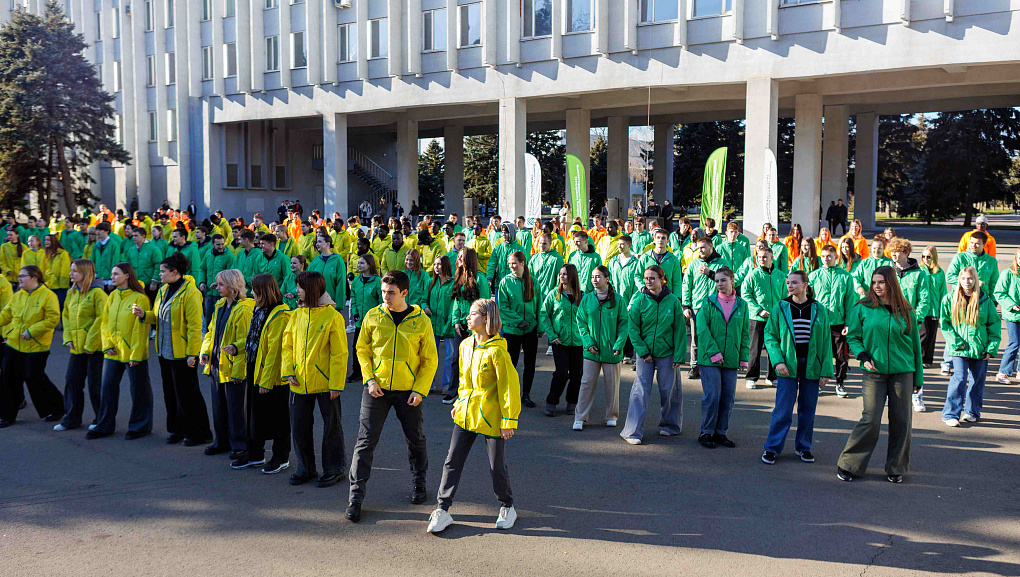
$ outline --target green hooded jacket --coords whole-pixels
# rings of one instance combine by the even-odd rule
[[[235,256],[228,249],[224,249],[223,253],[217,254],[210,250],[202,260],[202,276],[205,280],[206,287],[205,294],[209,296],[220,297],[217,289],[213,286],[216,282],[216,277],[221,271],[235,268]],[[281,293],[286,294],[285,288],[281,285]]]
[[[563,265],[563,257],[554,249],[550,249],[549,251],[536,253],[532,255],[528,263],[528,267],[535,285],[536,290],[544,302],[545,296],[554,291],[558,285],[558,278],[559,272]]]
[[[424,306],[431,311],[430,317],[435,337],[449,338],[454,336],[454,330],[451,318],[453,277],[442,283],[437,277],[430,285]]]
[[[928,313],[933,317],[937,319],[941,311],[941,303],[947,292],[947,287],[945,269],[940,268],[937,272],[933,273],[929,272],[926,268],[922,267],[922,270],[928,277],[930,293],[930,297],[932,304]]]
[[[866,292],[870,289],[873,273],[881,266],[888,266],[896,268],[892,260],[883,256],[877,257],[869,256],[869,257],[861,259],[857,265],[853,266],[854,270],[851,274],[854,276],[857,286]]]
[[[884,306],[868,306],[860,301],[847,315],[847,342],[851,351],[860,362],[863,370],[868,371],[864,364],[868,359],[873,362],[879,374],[914,373],[914,387],[923,388],[924,378],[918,328],[913,310],[908,312],[908,318],[905,323],[894,317],[891,311]]]
[[[705,297],[715,292],[716,286],[713,273],[723,267],[731,268],[730,263],[717,253],[713,252],[706,260],[699,257],[691,262],[683,277],[682,294],[682,303],[685,308],[690,308],[697,312],[703,306]],[[699,270],[701,264],[705,264],[710,271],[702,274]]]
[[[351,304],[349,313],[355,320],[355,327],[361,327],[364,318],[371,309],[382,304],[381,289],[381,279],[377,274],[367,279],[362,275],[357,275],[351,284]]]
[[[577,323],[584,358],[595,362],[615,364],[621,361],[628,334],[627,303],[615,295],[614,303],[610,303],[608,298],[600,303],[596,291],[592,291],[584,294],[578,310]],[[587,349],[595,346],[599,352],[593,353]],[[617,350],[619,354],[612,353]]]
[[[983,291],[980,296],[977,324],[973,326],[965,322],[958,324],[954,324],[952,317],[953,294],[946,295],[941,304],[941,316],[940,325],[950,356],[963,357],[973,359],[980,359],[987,353],[992,359],[997,355],[999,345],[1001,341],[1001,320],[996,310],[994,301]]]
[[[744,280],[741,291],[741,296],[746,300],[751,320],[761,322],[768,319],[761,314],[765,312],[770,313],[777,302],[786,296],[787,292],[785,287],[786,275],[779,267],[774,264],[769,271],[758,266],[754,267]]]
[[[577,319],[580,303],[573,303],[570,298],[565,295],[560,295],[554,290],[546,296],[541,312],[540,323],[540,329],[547,334],[550,344],[554,340],[559,339],[562,346],[582,346],[577,324]]]
[[[698,364],[704,366],[737,369],[741,362],[747,362],[749,358],[749,318],[747,301],[737,296],[728,321],[725,317],[716,293],[705,297],[696,319]],[[718,353],[723,353],[723,359],[717,363],[711,362],[711,357]]]
[[[451,323],[456,329],[456,324],[466,324],[466,319],[470,311],[470,308],[474,301],[466,298],[461,298],[456,295],[456,291],[452,291],[451,319]],[[479,272],[476,276],[476,283],[478,290],[478,299],[485,299],[492,298],[492,294],[488,284],[486,274]]]
[[[582,292],[586,293],[594,291],[591,276],[595,268],[603,264],[600,256],[593,245],[589,243],[587,252],[583,253],[577,250],[573,251],[568,258],[568,262],[575,265],[577,269],[579,282]]]
[[[776,304],[765,327],[764,342],[770,361],[774,366],[785,364],[791,376],[796,376],[798,361],[790,303],[785,298]],[[819,301],[814,301],[811,306],[811,328],[805,377],[809,380],[817,380],[823,377],[830,378],[834,376],[830,324],[828,318],[831,315]]]
[[[1008,269],[998,278],[994,293],[995,300],[1001,305],[1002,314],[1002,319],[1011,322],[1020,322],[1020,276]],[[934,275],[930,278],[934,279]]]
[[[931,309],[939,303],[931,300],[928,276],[921,269],[918,265],[916,259],[910,258],[906,267],[901,270],[894,262],[893,269],[896,271],[903,295],[914,310],[919,322],[928,316],[933,316]],[[991,287],[987,289],[989,292],[995,287]]]
[[[347,268],[343,257],[338,254],[330,254],[328,258],[319,254],[307,266],[308,272],[318,272],[324,276],[327,293],[332,297],[338,310],[342,310],[348,297],[347,292],[348,288],[347,281]],[[278,253],[285,254],[278,249]]]
[[[666,275],[666,285],[678,298],[682,297],[683,292],[684,274],[681,260],[678,254],[668,251],[663,254],[661,261],[656,258],[655,248],[653,248],[640,256],[638,275],[642,287],[643,285],[643,273],[649,266],[658,265],[663,269]]]
[[[498,294],[498,300],[499,310],[502,321],[504,334],[517,335],[522,335],[537,329],[539,320],[539,310],[542,304],[537,285],[533,286],[534,292],[530,301],[525,302],[523,281],[511,273],[505,276],[499,285]],[[525,327],[519,327],[522,321],[526,323]]]
[[[632,253],[631,258],[624,265],[622,254],[612,259],[608,267],[610,271],[610,281],[619,296],[629,303],[640,287],[644,286],[643,277],[643,273],[644,269],[641,268],[641,260],[639,256]]]
[[[740,236],[737,241],[731,242],[726,239],[717,245],[716,249],[722,257],[734,266],[738,268],[742,266],[751,255],[749,245],[745,242],[741,242],[740,238],[747,238]],[[743,277],[734,279],[735,286],[742,286]],[[734,270],[736,276],[736,270]]]
[[[982,293],[991,294],[997,284],[999,275],[997,259],[986,252],[979,256],[967,251],[954,256],[946,275],[949,285],[954,286],[958,283],[958,277],[963,268],[970,266],[976,269],[982,285]]]
[[[845,325],[847,315],[860,299],[856,289],[856,283],[851,274],[838,264],[832,267],[824,267],[813,272],[809,276],[809,282],[814,293],[814,298],[825,308],[829,315],[828,320],[828,325]]]
[[[672,357],[674,363],[682,363],[687,361],[687,325],[680,298],[665,286],[656,298],[647,288],[643,288],[632,297],[629,308],[629,335],[636,355],[641,358],[651,357],[656,358]]]

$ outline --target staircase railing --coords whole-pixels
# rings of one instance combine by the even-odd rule
[[[373,187],[373,192],[368,198],[370,205],[376,210],[380,198],[391,200],[395,192],[394,182],[396,178],[369,157],[355,148],[349,147],[348,152],[348,157],[368,178],[361,178]],[[369,179],[376,181],[368,183]]]

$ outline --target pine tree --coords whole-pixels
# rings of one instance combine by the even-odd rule
[[[445,187],[444,168],[445,152],[436,140],[432,140],[424,152],[419,155],[419,196],[418,201],[419,207],[423,214],[446,214],[450,212],[459,212],[463,208],[446,208],[444,202],[444,191]]]
[[[527,152],[536,157],[541,168],[542,178],[542,199],[544,203],[552,205],[562,204],[566,188],[566,150],[562,132],[558,130],[534,132],[528,134],[527,141]]]
[[[608,143],[604,134],[600,130],[590,150],[589,201],[589,215],[598,215],[607,200],[608,177],[607,173],[608,161],[607,157],[608,151]]]
[[[464,162],[465,196],[478,199],[478,201],[488,207],[498,206],[499,155],[498,136],[494,135],[466,136],[464,146]]]

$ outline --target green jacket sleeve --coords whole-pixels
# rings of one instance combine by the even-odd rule
[[[616,307],[618,307],[616,340],[612,346],[612,351],[624,351],[628,335],[629,318],[627,312],[627,306],[617,293],[616,298]]]
[[[847,314],[847,344],[851,351],[856,356],[864,352],[862,319],[861,316],[863,305],[858,304]]]
[[[629,335],[637,357],[644,358],[650,354],[650,346],[646,343],[641,334],[641,303],[641,293],[636,293],[631,302],[628,314],[629,319],[628,328]]]
[[[1018,302],[1012,293],[1013,285],[1013,275],[1007,272],[999,276],[993,292],[995,300],[999,303],[1002,308],[1003,312],[1009,311],[1013,306],[1018,306]]]
[[[696,326],[698,341],[697,341],[699,357],[708,359],[718,353],[724,353],[714,338],[709,323],[709,318],[714,316],[714,312],[710,307],[713,305],[707,304],[702,306],[702,309],[696,317]]]
[[[687,337],[687,327],[683,313],[683,307],[678,298],[674,304],[672,335],[673,345],[673,363],[683,363],[688,360]]]
[[[508,279],[504,279],[500,284],[498,291],[498,306],[504,329],[508,327],[514,330],[518,330],[518,325],[523,319],[523,309],[520,296],[514,295],[510,287],[511,283]]]
[[[786,359],[783,352],[781,342],[781,332],[784,321],[780,306],[778,302],[773,308],[766,322],[764,330],[764,344],[766,351],[768,357],[773,366],[786,363]]]
[[[743,325],[739,330],[741,338],[738,361],[747,363],[749,359],[749,339],[750,335],[749,330],[749,317],[747,307],[747,303],[741,299],[741,305],[744,310],[743,319]]]
[[[987,336],[987,346],[985,352],[993,358],[997,356],[999,346],[1001,342],[1001,319],[995,308],[994,302],[990,299],[985,302],[987,310],[985,329]]]
[[[915,318],[911,326],[912,340],[911,338],[913,353],[913,363],[915,368],[914,373],[914,388],[922,388],[924,384],[924,376],[922,354],[917,323]]]
[[[555,293],[550,293],[546,297],[542,307],[539,322],[539,330],[546,333],[550,343],[559,338],[553,323],[553,318],[555,311]]]
[[[588,328],[588,315],[586,307],[584,305],[584,299],[582,299],[582,305],[578,307],[578,311],[576,321],[578,331],[581,341],[583,350],[587,350],[596,345],[595,341]]]

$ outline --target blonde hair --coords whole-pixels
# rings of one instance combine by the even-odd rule
[[[953,294],[951,315],[954,326],[964,323],[976,327],[978,322],[979,305],[981,298],[981,282],[975,268],[969,266],[964,268],[960,271],[959,275],[969,274],[975,281],[974,289],[969,299],[966,296],[961,284],[958,282]]]
[[[926,251],[931,254],[931,260],[930,264],[925,264],[929,273],[933,274],[939,272],[941,268],[939,260],[937,248],[933,245],[927,245],[922,253]],[[1019,248],[1017,252],[1020,252]]]
[[[490,337],[500,334],[502,327],[502,323],[497,304],[494,299],[483,299],[475,300],[472,304],[470,310],[478,313],[485,317],[485,326],[484,324],[485,333]]]
[[[217,285],[222,285],[233,291],[236,299],[244,298],[246,293],[245,286],[245,280],[241,271],[234,269],[228,269],[220,272],[216,275],[216,281]]]
[[[1020,269],[1017,265],[1017,256],[1020,255],[1020,248],[1018,248],[1014,255],[1013,261],[1009,267],[1011,271],[1015,274],[1020,274]],[[933,258],[934,261],[934,255]]]
[[[73,288],[77,288],[82,295],[89,290],[89,288],[95,279],[95,267],[93,261],[86,259],[76,259],[71,263],[75,268],[78,273],[82,275],[82,280],[80,283],[76,283]]]

